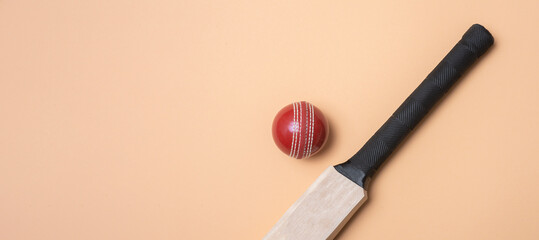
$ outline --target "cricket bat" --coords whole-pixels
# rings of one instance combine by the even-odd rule
[[[263,239],[270,240],[306,240],[333,239],[356,211],[367,199],[366,185],[372,176],[380,166],[437,102],[480,56],[484,54],[494,42],[492,35],[482,25],[474,24],[465,33],[462,38],[381,127],[365,144],[361,149],[346,162],[327,168],[307,190],[283,215]]]

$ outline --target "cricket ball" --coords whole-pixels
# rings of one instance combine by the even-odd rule
[[[290,156],[298,159],[307,158],[317,153],[323,147],[327,140],[329,132],[328,122],[322,112],[315,106],[305,101],[296,102],[286,106],[279,111],[275,117],[273,122],[272,131],[273,138],[277,146],[281,151]]]

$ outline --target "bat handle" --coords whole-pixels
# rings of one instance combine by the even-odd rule
[[[483,55],[494,42],[492,35],[482,26],[478,24],[473,24],[466,32],[461,39],[425,79],[400,106],[382,126],[366,143],[358,152],[347,161],[341,164],[335,166],[336,170],[361,186],[365,188],[365,183],[376,171],[379,167],[390,155],[395,149],[423,118],[435,104],[453,85],[472,64],[482,55]]]

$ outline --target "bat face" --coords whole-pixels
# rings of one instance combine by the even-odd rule
[[[361,187],[336,171],[334,167],[328,167],[297,201],[292,205],[264,238],[265,240],[306,239],[333,239],[350,218],[365,201],[367,199],[365,190]]]

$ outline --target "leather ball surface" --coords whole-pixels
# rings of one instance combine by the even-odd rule
[[[299,101],[286,106],[279,111],[275,117],[273,122],[272,133],[275,143],[281,151],[290,156],[298,159],[307,158],[319,152],[325,144],[328,138],[329,130],[327,119],[319,109],[313,105],[305,101]]]

